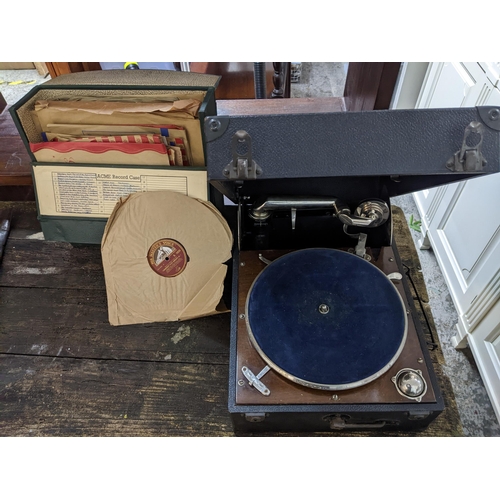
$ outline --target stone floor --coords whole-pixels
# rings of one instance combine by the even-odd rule
[[[37,70],[0,70],[0,92],[9,106],[15,103],[35,86],[48,80],[51,76],[44,77],[38,74]]]
[[[347,63],[302,63],[302,72],[299,82],[291,84],[291,97],[295,98],[300,97],[341,97],[343,94],[345,83],[347,68]]]
[[[446,362],[445,370],[452,383],[465,435],[470,436],[500,436],[500,427],[488,397],[471,352],[469,348],[458,351],[451,346],[451,338],[455,333],[455,326],[457,322],[457,314],[447,287],[432,250],[418,251],[433,313]],[[347,67],[347,63],[302,63],[302,72],[299,83],[292,83],[291,97],[338,97],[343,95]],[[11,71],[0,71],[0,90],[9,105],[14,103],[38,83],[45,81],[35,70],[15,70]],[[394,198],[392,202],[402,208],[408,220],[411,215],[419,219],[418,211],[411,194]],[[412,231],[415,242],[419,239],[420,233]],[[9,82],[24,82],[10,86]]]

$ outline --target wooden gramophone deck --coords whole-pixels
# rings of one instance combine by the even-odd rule
[[[410,403],[418,406],[419,402],[400,395],[391,379],[403,368],[410,368],[414,370],[420,370],[427,383],[427,391],[422,398],[423,403],[435,402],[436,400],[410,308],[401,282],[395,283],[408,313],[408,325],[406,341],[400,355],[391,367],[377,379],[358,388],[343,390],[331,390],[313,389],[289,380],[272,369],[260,379],[271,392],[266,397],[250,384],[241,371],[245,365],[256,375],[267,365],[250,341],[245,318],[245,302],[253,282],[266,265],[259,258],[259,254],[271,261],[287,253],[287,251],[268,251],[240,251],[240,260],[238,286],[238,322],[237,347],[236,403],[241,405],[304,404],[371,404]],[[398,269],[392,248],[384,247],[378,252],[367,250],[372,259],[371,263],[387,274],[395,272],[403,273]]]

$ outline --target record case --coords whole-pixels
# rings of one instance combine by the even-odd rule
[[[216,115],[215,90],[220,80],[220,76],[159,70],[108,70],[76,73],[59,76],[33,88],[27,95],[9,109],[32,161],[34,186],[40,222],[46,240],[63,241],[74,243],[99,244],[110,212],[108,205],[117,201],[119,197],[138,190],[159,189],[173,189],[191,196],[191,191],[205,199],[209,199],[208,187],[200,193],[199,184],[207,185],[203,123],[205,115]],[[33,114],[36,101],[48,101],[61,102],[98,99],[113,101],[118,97],[129,100],[132,104],[135,100],[164,99],[169,95],[174,99],[187,99],[193,96],[201,102],[198,115],[189,125],[191,135],[196,135],[192,146],[196,148],[196,160],[189,166],[165,166],[145,163],[135,164],[133,160],[123,163],[104,164],[94,161],[62,162],[38,161],[30,145],[40,142],[40,131]],[[62,202],[61,190],[65,190],[66,210],[57,208]],[[46,202],[51,196],[55,200],[50,210],[45,210]],[[73,194],[78,198],[78,203],[70,203]],[[99,180],[108,177],[103,194],[103,183]],[[149,170],[148,175],[141,176],[142,169]],[[195,188],[190,189],[191,176],[194,180]],[[47,176],[46,168],[51,168],[51,175]],[[155,177],[151,170],[159,171]],[[116,171],[120,170],[120,179]]]

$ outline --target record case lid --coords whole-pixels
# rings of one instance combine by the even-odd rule
[[[165,70],[140,70],[107,70],[87,71],[60,75],[40,85],[41,88],[75,86],[99,86],[122,87],[154,87],[173,88],[177,87],[182,88],[217,88],[221,77],[216,75]]]

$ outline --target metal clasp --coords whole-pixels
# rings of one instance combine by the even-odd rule
[[[257,176],[262,174],[262,170],[252,158],[251,136],[245,131],[241,130],[236,132],[233,136],[231,143],[232,156],[233,160],[223,169],[223,175],[231,180],[255,180]],[[246,148],[246,152],[242,151]]]
[[[450,170],[456,172],[473,172],[482,171],[487,162],[481,153],[481,149],[483,138],[484,126],[479,122],[473,121],[465,128],[464,137],[461,149],[454,154],[447,162],[446,167]],[[479,142],[475,145],[468,145],[467,140],[472,133],[478,134],[480,138]]]

